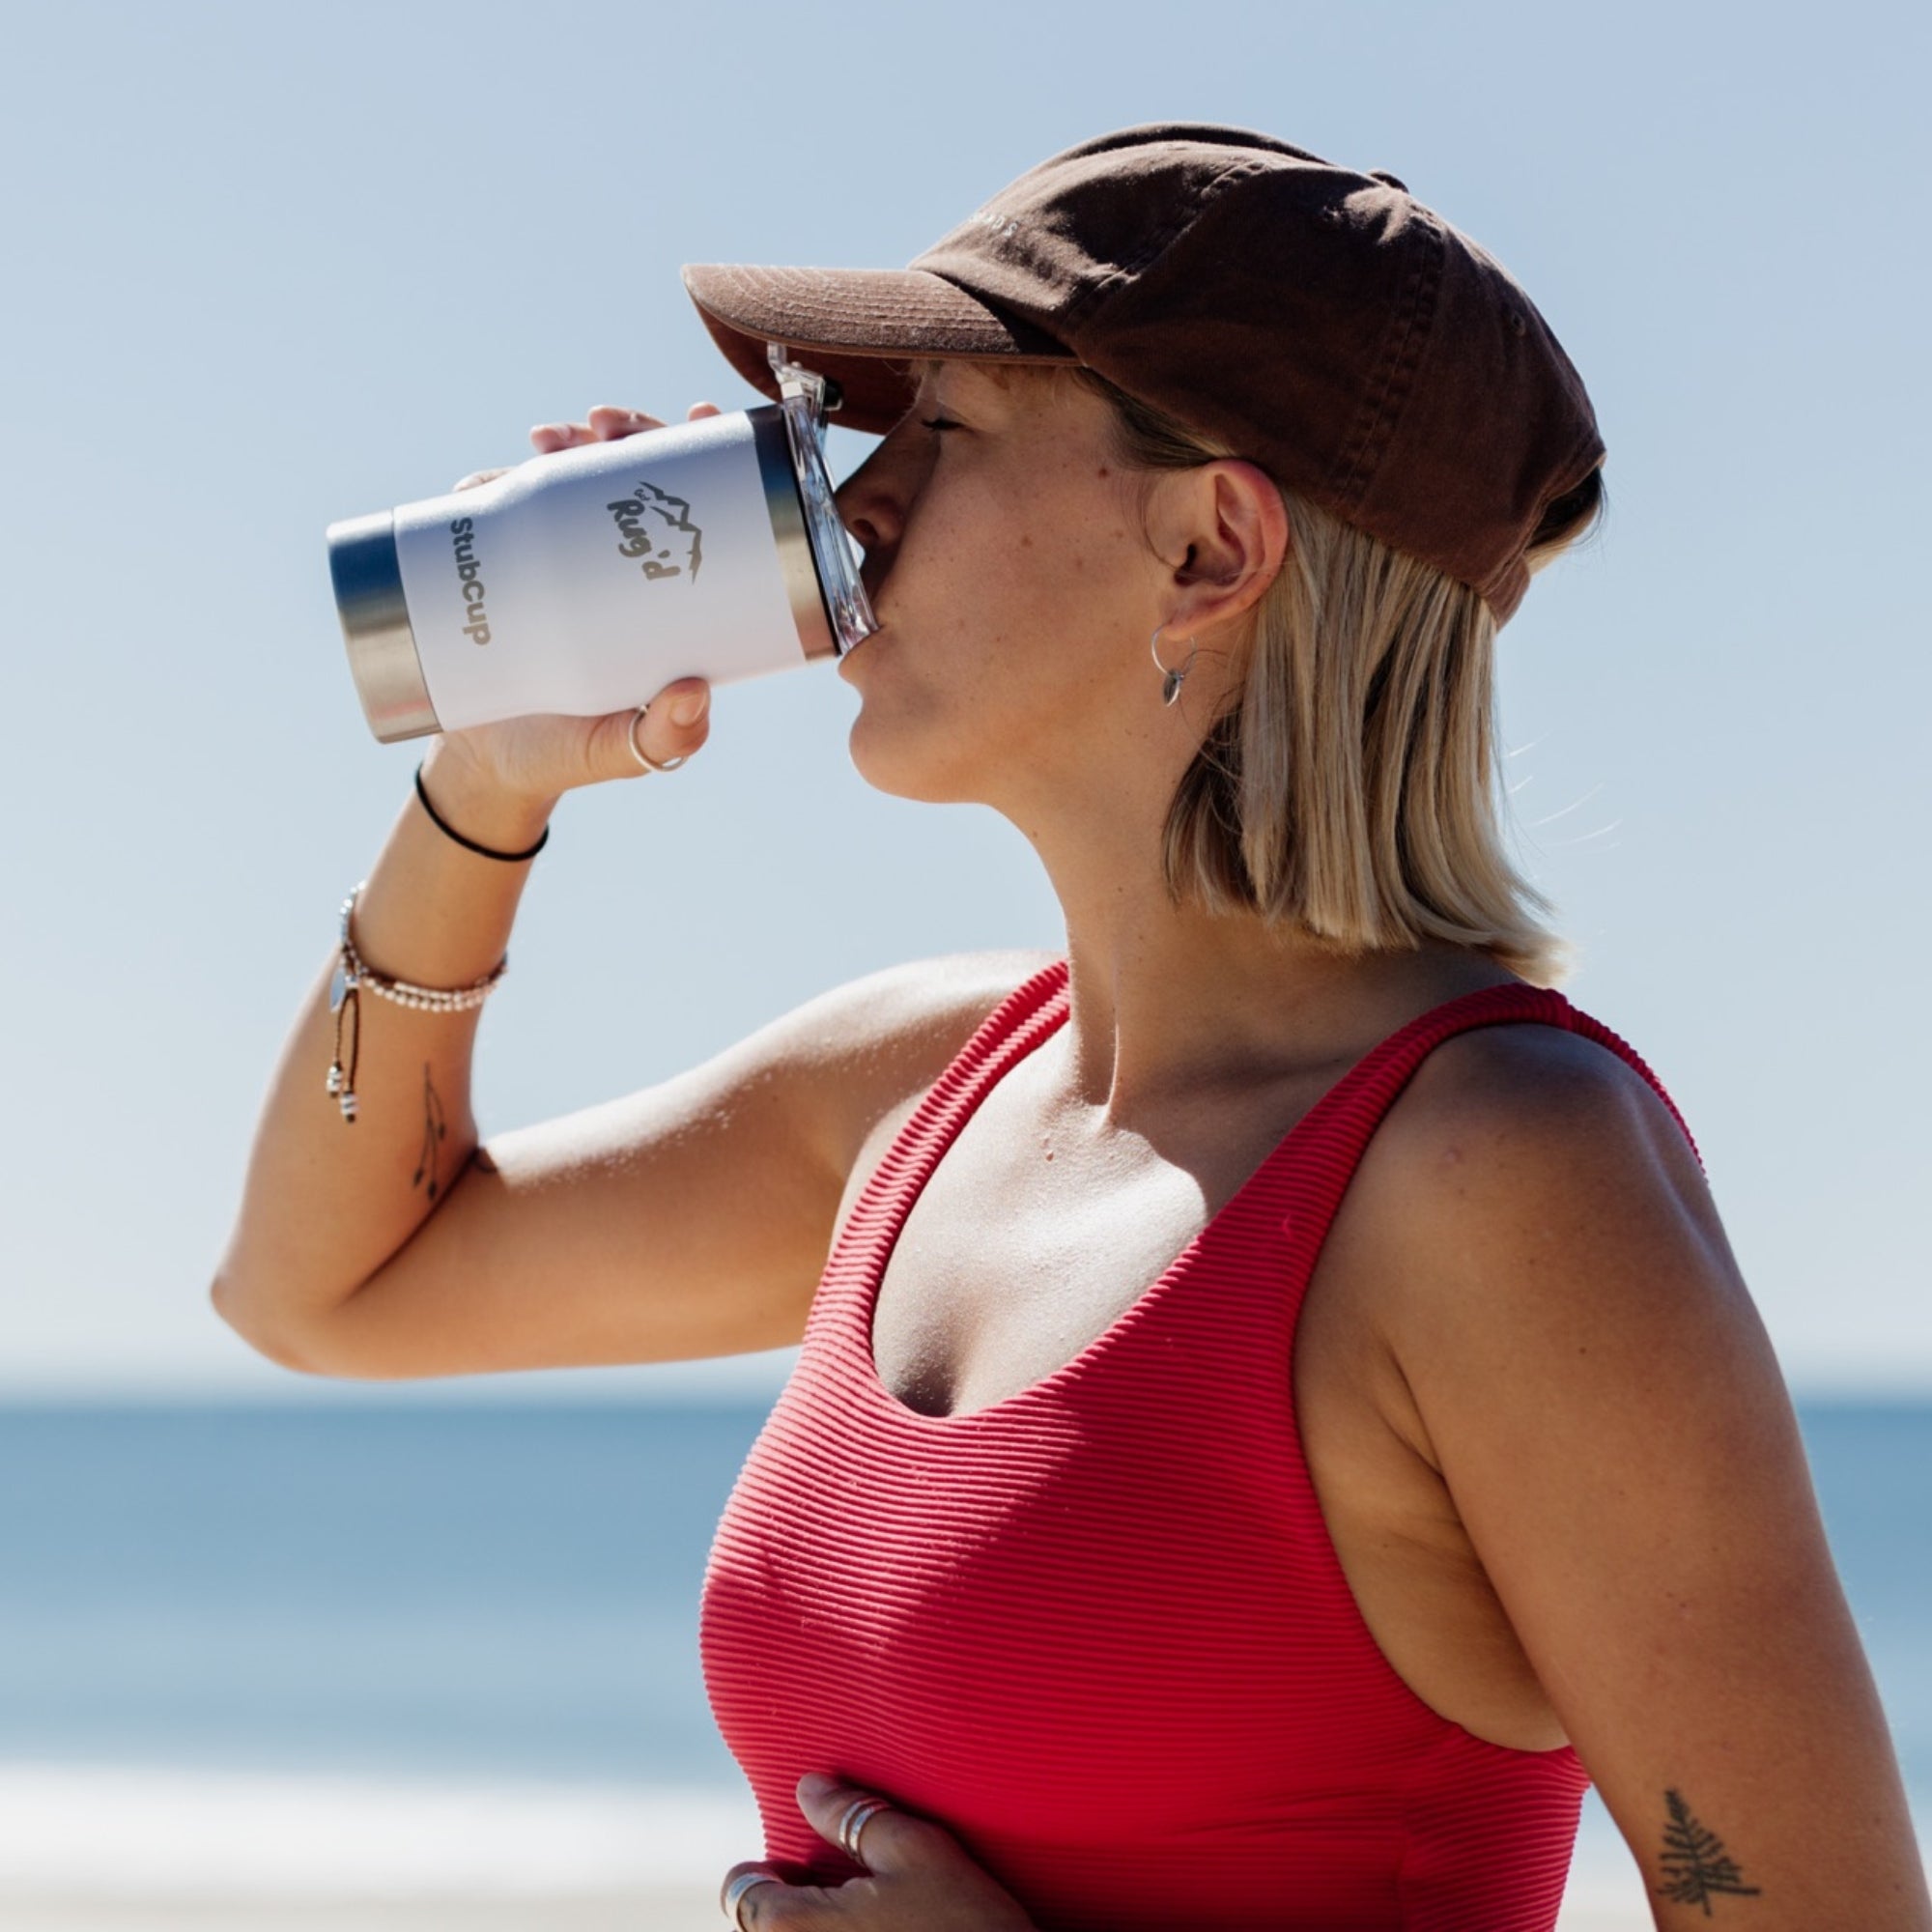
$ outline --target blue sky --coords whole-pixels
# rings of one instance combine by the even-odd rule
[[[102,6],[81,1],[11,26],[0,384],[10,459],[0,475],[9,664],[6,1212],[0,1219],[0,1387],[289,1386],[213,1320],[205,1289],[233,1211],[260,1094],[336,917],[406,798],[417,750],[370,740],[348,678],[327,585],[322,528],[524,453],[526,427],[600,403],[745,402],[682,297],[677,266],[706,260],[898,266],[1034,160],[1094,132],[1145,120],[1208,119],[1261,128],[1341,161],[1392,170],[1520,275],[1586,376],[1606,437],[1612,515],[1602,544],[1542,578],[1503,638],[1503,710],[1524,854],[1584,952],[1571,994],[1643,1050],[1690,1115],[1745,1266],[1796,1383],[1932,1388],[1932,1297],[1918,1210],[1932,1159],[1923,987],[1932,653],[1918,568],[1927,524],[1925,9],[1713,7],[980,5],[969,14],[773,8]],[[721,694],[710,750],[677,780],[573,795],[559,812],[481,1037],[478,1105],[486,1132],[583,1106],[674,1072],[813,991],[891,960],[985,945],[1055,943],[1055,904],[1018,836],[983,810],[920,807],[869,793],[844,756],[853,693],[810,669]]]

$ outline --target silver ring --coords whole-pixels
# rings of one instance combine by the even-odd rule
[[[742,1900],[751,1889],[761,1884],[781,1882],[773,1873],[754,1871],[742,1874],[727,1887],[723,1902],[724,1917],[739,1932],[750,1932],[742,1917]]]
[[[841,1816],[836,1834],[838,1843],[855,1861],[863,1862],[860,1848],[860,1837],[867,1822],[881,1811],[892,1808],[888,1802],[875,1797],[866,1797],[854,1802]]]
[[[629,747],[638,760],[646,770],[658,773],[668,773],[676,769],[686,762],[686,756],[681,755],[661,763],[648,758],[639,744],[637,735],[639,726],[645,717],[649,707],[645,705],[638,708],[631,722],[628,734]]]

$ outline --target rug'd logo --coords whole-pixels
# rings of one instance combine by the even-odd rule
[[[639,562],[646,580],[657,581],[688,574],[694,583],[701,563],[701,530],[692,518],[692,504],[647,481],[640,481],[628,498],[608,503],[619,535],[618,554]]]

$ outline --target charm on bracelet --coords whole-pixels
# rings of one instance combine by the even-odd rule
[[[466,987],[450,989],[421,986],[376,972],[361,959],[353,936],[351,917],[357,898],[367,883],[363,880],[351,892],[341,907],[339,929],[340,952],[330,979],[329,1009],[335,1019],[334,1054],[325,1084],[328,1096],[337,1100],[344,1122],[354,1124],[360,1110],[355,1089],[360,1040],[361,996],[364,989],[399,1005],[422,1011],[458,1012],[479,1008],[507,972],[507,952],[487,975]],[[348,1040],[348,1056],[344,1057],[345,1035]]]

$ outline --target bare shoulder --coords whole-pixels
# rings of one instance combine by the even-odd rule
[[[1552,1025],[1518,1023],[1480,1028],[1447,1040],[1425,1061],[1389,1115],[1376,1145],[1383,1165],[1400,1171],[1405,1191],[1428,1216],[1492,1210],[1499,1195],[1613,1189],[1709,1203],[1701,1169],[1690,1140],[1661,1094],[1637,1069],[1607,1046]]]
[[[843,1054],[859,1044],[894,1052],[914,1041],[941,1042],[965,1024],[968,1034],[1023,983],[1054,962],[1059,955],[1046,951],[996,950],[949,954],[896,964],[838,984],[794,1009],[784,1021],[802,1042],[817,1037]]]
[[[972,1036],[1008,997],[1060,956],[1045,951],[993,950],[951,954],[897,964],[839,984],[796,1008],[743,1043],[746,1050],[781,1065],[795,1081],[822,1144],[840,1171],[849,1173],[881,1122],[901,1114],[932,1086]]]
[[[1668,1106],[1641,1074],[1608,1047],[1555,1027],[1514,1023],[1463,1034],[1434,1052],[1387,1117],[1357,1175],[1358,1219],[1376,1229],[1378,1307],[1399,1357],[1493,1368],[1542,1350],[1623,1360],[1633,1374],[1649,1353],[1695,1334],[1714,1347],[1750,1337],[1755,1354],[1759,1328],[1695,1153]]]

